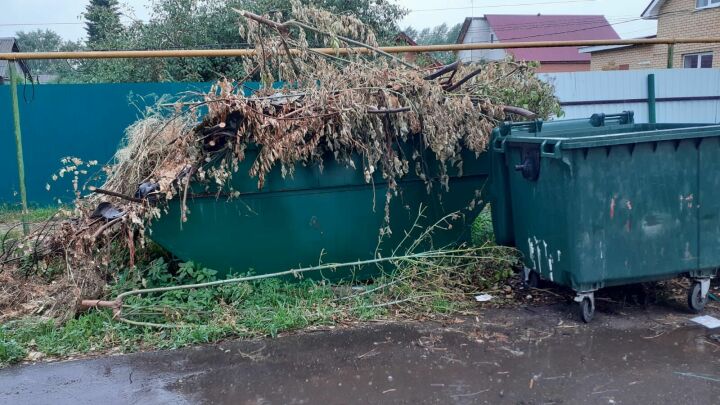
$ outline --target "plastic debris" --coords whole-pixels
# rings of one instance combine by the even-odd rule
[[[704,326],[707,328],[712,329],[720,327],[720,319],[707,315],[703,315],[705,316],[700,316],[690,319],[694,322]]]
[[[490,301],[493,297],[492,295],[488,294],[481,294],[474,297],[477,302],[486,302]]]

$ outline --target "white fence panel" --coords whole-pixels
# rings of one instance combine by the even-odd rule
[[[635,122],[648,122],[648,74],[655,74],[656,122],[677,123],[685,122],[702,123],[720,123],[720,69],[651,69],[653,70],[602,71],[540,74],[541,78],[554,84],[565,113],[564,118],[585,118],[596,112],[615,113],[627,110],[635,111]]]

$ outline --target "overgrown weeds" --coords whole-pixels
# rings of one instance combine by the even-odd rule
[[[279,172],[281,178],[292,175],[296,168],[310,166],[320,168],[329,161],[357,171],[369,186],[382,185],[385,205],[382,235],[391,234],[390,200],[400,195],[399,184],[401,179],[415,176],[434,194],[449,188],[449,176],[462,176],[463,157],[484,153],[493,126],[513,113],[531,114],[546,118],[561,111],[551,85],[536,78],[533,64],[511,61],[473,65],[458,62],[439,68],[423,69],[378,50],[374,33],[353,16],[337,15],[292,1],[292,13],[259,16],[242,11],[241,29],[257,53],[246,61],[247,77],[221,80],[206,94],[199,94],[190,102],[179,102],[130,126],[125,144],[109,165],[102,168],[104,182],[98,189],[85,189],[78,179],[98,163],[67,157],[56,177],[71,178],[77,198],[71,218],[50,229],[40,229],[10,249],[11,257],[0,257],[0,265],[15,269],[63,269],[45,303],[59,322],[73,317],[80,299],[101,297],[106,291],[107,280],[119,276],[125,267],[135,268],[145,244],[146,226],[167,211],[169,200],[179,201],[182,222],[190,215],[185,203],[195,193],[242,199],[241,190],[233,189],[232,176],[250,176],[262,190],[269,173]],[[456,258],[441,258],[451,263],[434,264],[405,262],[392,264],[425,269],[420,277],[429,277],[431,266],[457,268]],[[336,55],[318,54],[308,44],[321,44],[337,49]],[[441,309],[447,306],[445,299],[430,295],[421,300]],[[250,95],[244,89],[248,80],[261,80],[261,88]],[[195,277],[196,270],[185,266],[177,283]],[[112,265],[116,248],[126,260],[121,267]],[[368,52],[345,51],[348,47],[359,47]],[[476,259],[484,252],[465,252]],[[397,291],[398,282],[385,290]],[[170,307],[164,315],[175,316]],[[242,161],[247,169],[239,174]],[[213,275],[200,272],[207,280]],[[97,193],[83,196],[89,190]]]
[[[487,244],[480,246],[466,246],[442,250],[446,253],[430,259],[421,257],[398,262],[394,270],[369,283],[360,284],[349,281],[332,285],[322,280],[279,278],[233,283],[211,288],[197,288],[131,296],[123,301],[122,316],[130,321],[163,324],[165,328],[146,327],[119,322],[108,309],[92,309],[58,326],[52,319],[32,317],[7,322],[0,327],[0,363],[10,364],[27,359],[38,359],[42,357],[62,357],[97,352],[176,348],[192,344],[212,342],[231,337],[250,337],[276,336],[281,333],[316,327],[339,326],[370,320],[429,319],[450,316],[475,305],[472,296],[478,292],[498,288],[511,273],[517,258],[512,250]],[[117,270],[105,294],[110,298],[127,291],[214,281],[218,273],[190,262],[175,263],[159,256],[157,249],[151,254],[142,256],[138,267]],[[420,236],[408,242],[406,253],[418,246],[422,238],[431,237],[431,232],[420,230]],[[117,257],[119,264],[126,258]]]

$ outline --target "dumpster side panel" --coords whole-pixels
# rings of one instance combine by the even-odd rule
[[[570,239],[569,227],[571,216],[567,208],[571,206],[568,199],[574,194],[571,189],[572,181],[572,174],[565,162],[557,159],[541,159],[538,181],[531,181],[524,178],[521,172],[513,170],[508,171],[510,193],[512,197],[512,208],[514,232],[517,248],[521,251],[526,266],[538,272],[542,278],[561,284],[569,284],[572,266],[571,257],[567,255]],[[522,145],[511,144],[507,148],[507,165],[511,169],[522,162]]]
[[[450,191],[444,191],[435,179],[429,193],[426,183],[414,175],[408,175],[399,182],[399,192],[391,201],[390,224],[393,234],[385,236],[378,252],[378,236],[384,224],[386,184],[377,175],[374,184],[366,183],[361,169],[348,168],[333,161],[326,161],[322,171],[315,165],[297,165],[294,176],[282,178],[278,167],[271,172],[263,189],[257,190],[257,179],[247,176],[247,170],[255,156],[249,155],[231,182],[233,189],[241,192],[238,198],[229,198],[225,190],[206,190],[196,183],[188,203],[188,222],[180,223],[180,202],[176,199],[168,203],[168,212],[152,224],[150,238],[183,260],[191,260],[224,273],[253,271],[257,275],[324,263],[340,263],[373,258],[378,253],[388,257],[407,232],[419,233],[413,226],[422,205],[425,215],[417,225],[424,227],[431,225],[446,215],[464,209],[483,192],[489,169],[489,156],[483,153],[478,160],[473,155],[464,160],[463,176],[457,169],[448,170]],[[452,228],[434,234],[435,247],[469,240],[471,223],[483,205],[481,201],[474,210],[452,222]],[[368,279],[380,273],[376,267],[366,266],[364,273],[353,274],[348,268],[322,274],[327,279]],[[398,252],[402,252],[415,239],[411,237]],[[433,162],[427,160],[429,170],[433,170]],[[317,278],[319,274],[306,275]]]
[[[699,187],[697,206],[699,213],[699,269],[712,271],[704,273],[714,274],[714,270],[720,265],[720,138],[716,137],[702,139],[699,148],[699,171],[698,175]]]
[[[509,181],[508,164],[505,162],[508,157],[505,152],[501,142],[495,142],[500,140],[497,131],[493,131],[494,140],[490,154],[491,158],[490,191],[490,199],[493,228],[496,244],[507,246],[516,246],[513,230],[513,220],[511,196],[508,179]]]
[[[578,216],[574,220],[576,265],[573,271],[572,287],[577,290],[593,290],[607,286],[667,278],[679,273],[696,269],[698,265],[697,209],[692,197],[697,194],[697,148],[694,140],[683,140],[619,145],[606,147],[572,150],[574,162]]]

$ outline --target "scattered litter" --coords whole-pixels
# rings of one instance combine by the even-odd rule
[[[44,357],[44,353],[36,351],[31,351],[27,354],[26,358],[28,361],[35,362],[39,360]]]
[[[704,326],[707,328],[712,329],[720,327],[720,319],[707,315],[703,315],[705,316],[700,316],[690,319],[694,322]]]
[[[492,295],[488,294],[481,294],[474,297],[477,302],[486,302],[490,301],[493,297]]]
[[[358,359],[368,358],[376,355],[379,354],[379,350],[378,352],[374,347],[373,349],[361,355],[357,356]]]

